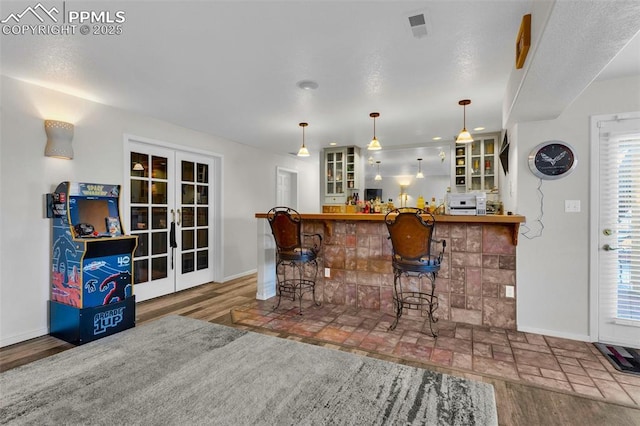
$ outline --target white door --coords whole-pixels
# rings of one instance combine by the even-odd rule
[[[211,281],[214,277],[213,251],[211,245],[213,239],[213,209],[212,158],[183,152],[168,148],[129,142],[130,163],[128,180],[123,194],[129,194],[127,206],[131,235],[138,235],[138,245],[134,255],[134,290],[137,301],[158,297]]]
[[[599,142],[594,154],[594,161],[598,161],[598,180],[597,209],[592,209],[592,213],[597,217],[596,241],[598,277],[598,340],[602,342],[631,346],[636,348],[640,347],[640,118],[628,119],[600,120],[597,124]]]
[[[277,183],[276,186],[276,206],[286,206],[297,210],[297,171],[286,169],[281,167],[277,167],[276,174]]]
[[[179,151],[176,155],[176,164],[180,183],[177,188],[180,193],[176,198],[175,223],[176,244],[175,253],[177,265],[176,270],[176,290],[183,290],[213,280],[212,258],[213,252],[209,244],[213,239],[213,209],[211,205],[213,185],[211,181],[213,162],[211,158]]]

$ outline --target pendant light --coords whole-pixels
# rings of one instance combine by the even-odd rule
[[[459,100],[458,104],[463,106],[463,128],[457,137],[456,142],[461,144],[472,143],[474,140],[466,128],[466,106],[470,104],[471,100],[466,99],[464,100]]]
[[[298,126],[302,127],[302,145],[299,150],[297,154],[297,156],[302,157],[308,157],[311,155],[310,154],[308,150],[305,145],[305,129],[308,125],[308,123],[303,122],[298,124],[300,125]]]
[[[381,150],[381,146],[379,142],[376,137],[375,126],[375,119],[381,115],[377,112],[373,112],[369,114],[372,119],[373,117],[373,138],[369,144],[367,148],[369,150]]]
[[[380,161],[376,161],[377,167],[377,173],[374,179],[376,181],[381,181],[382,179],[380,172]]]
[[[424,177],[424,175],[421,170],[421,164],[422,158],[418,158],[418,164],[419,168],[418,172],[416,176],[417,179],[423,179]]]

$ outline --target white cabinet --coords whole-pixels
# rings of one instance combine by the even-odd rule
[[[360,168],[360,149],[354,146],[346,147],[326,148],[324,151],[324,158],[323,175],[321,179],[323,183],[323,197],[322,204],[346,204],[347,197],[358,191],[360,184],[361,177]]]
[[[473,135],[475,141],[469,144],[455,144],[454,149],[453,182],[458,192],[477,190],[489,192],[497,190],[498,186],[498,146],[500,135],[498,133],[494,134]]]

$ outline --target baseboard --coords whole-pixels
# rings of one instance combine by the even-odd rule
[[[236,274],[231,276],[225,277],[224,278],[223,282],[225,282],[230,281],[235,279],[240,278],[257,273],[257,269],[253,269],[248,271],[247,271]]]
[[[39,328],[41,329],[34,330],[16,335],[7,337],[3,337],[0,341],[0,347],[10,346],[14,344],[19,343],[35,338],[43,336],[48,334],[49,332],[48,328]]]
[[[590,335],[586,334],[580,334],[560,332],[556,330],[549,330],[534,328],[526,327],[522,327],[518,326],[517,331],[538,334],[548,336],[580,341],[587,342],[594,342]]]

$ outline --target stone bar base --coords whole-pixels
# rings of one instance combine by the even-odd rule
[[[481,219],[444,216],[436,216],[436,239],[446,239],[447,243],[443,264],[436,280],[436,291],[439,301],[439,309],[435,312],[438,318],[477,325],[516,329],[516,299],[505,297],[505,286],[516,286],[516,246],[518,225],[525,219],[521,216],[511,216],[509,220],[494,222],[490,215]],[[348,305],[352,307],[379,310],[394,315],[392,296],[393,286],[393,272],[391,262],[392,247],[382,215],[370,215],[356,216],[356,220],[341,219],[339,214],[303,215],[303,233],[320,233],[323,237],[323,248],[320,254],[316,293],[318,300],[334,304]],[[275,295],[275,246],[270,238],[270,229],[266,220],[258,220],[259,261],[258,270],[258,299],[264,300]],[[404,315],[411,316],[420,315],[419,311],[408,311]],[[425,291],[430,282],[425,279],[422,284]],[[417,287],[421,285],[416,279],[410,285]]]

